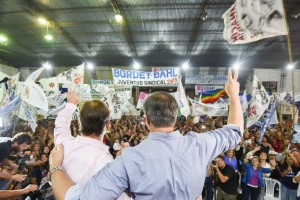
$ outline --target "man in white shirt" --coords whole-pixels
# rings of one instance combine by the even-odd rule
[[[76,138],[71,135],[70,126],[73,112],[76,110],[80,97],[75,90],[68,92],[67,96],[68,102],[63,110],[59,112],[55,121],[54,140],[55,146],[62,143],[64,146],[64,159],[62,165],[63,170],[64,170],[69,178],[75,183],[84,184],[94,175],[108,163],[113,161],[113,158],[109,152],[109,147],[102,143],[102,138],[107,127],[109,127],[109,116],[110,112],[106,104],[98,100],[86,101],[80,109],[79,120],[81,131],[81,135],[76,137]],[[57,168],[50,169],[50,173],[52,173],[58,169]]]
[[[62,165],[68,176],[73,182],[83,184],[91,177],[95,174],[109,162],[114,161],[108,150],[109,147],[101,142],[101,137],[104,129],[109,126],[109,109],[103,102],[96,100],[86,102],[83,106],[80,113],[80,118],[82,134],[76,138],[71,135],[70,126],[73,112],[76,110],[80,97],[75,91],[69,91],[67,95],[68,102],[63,110],[59,112],[55,121],[54,140],[55,145],[62,143],[66,149],[64,151],[65,155],[64,160]]]

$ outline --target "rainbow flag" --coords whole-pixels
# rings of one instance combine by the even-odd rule
[[[226,94],[225,90],[223,89],[218,89],[216,90],[204,92],[201,95],[201,99],[202,103],[213,103],[217,101],[222,95]]]

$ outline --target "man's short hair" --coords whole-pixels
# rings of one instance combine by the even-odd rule
[[[106,105],[106,104],[101,101],[97,100],[91,100],[93,101],[88,101],[84,103],[80,110],[80,114],[81,130],[84,135],[91,135],[95,134],[97,136],[101,135],[103,131],[106,124],[106,121],[109,120],[109,109]]]
[[[28,145],[30,145],[32,142],[32,138],[30,134],[29,133],[21,132],[17,134],[12,138],[12,143],[17,142],[18,144],[19,145],[24,143]]]
[[[219,158],[220,159],[223,161],[225,161],[224,156],[220,155],[218,155],[215,159]]]
[[[175,123],[177,118],[178,110],[178,105],[174,97],[171,95],[165,92],[156,92],[152,94],[145,100],[144,105],[144,110],[147,116],[147,117],[153,125],[153,126],[157,128],[174,126]]]

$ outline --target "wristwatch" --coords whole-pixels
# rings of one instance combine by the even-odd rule
[[[51,178],[52,174],[58,170],[64,171],[63,170],[60,166],[55,166],[57,167],[53,167],[50,172],[50,176]]]

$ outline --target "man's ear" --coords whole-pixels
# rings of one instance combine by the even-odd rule
[[[146,113],[145,112],[144,119],[145,117],[145,122],[147,126],[150,126],[151,122],[150,119]]]
[[[110,130],[111,129],[111,125],[110,120],[106,120],[105,125],[107,130]]]

